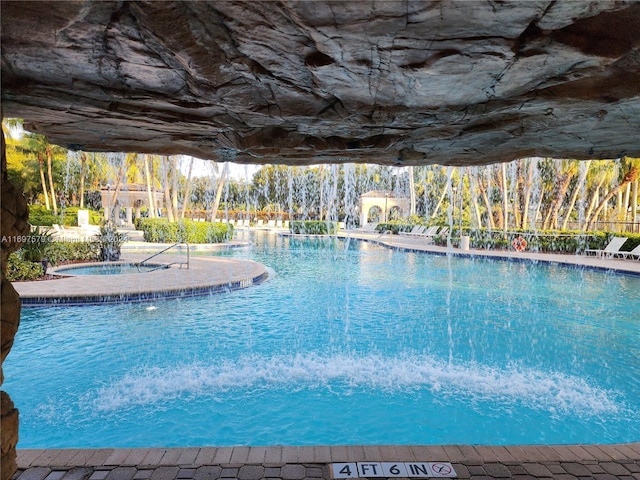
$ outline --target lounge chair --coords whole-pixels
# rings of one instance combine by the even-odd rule
[[[586,249],[584,253],[587,255],[593,254],[598,257],[603,258],[611,258],[615,255],[620,253],[620,249],[626,241],[628,237],[613,237],[604,249]]]
[[[423,231],[425,227],[420,225],[415,225],[412,229],[412,230],[408,232],[402,231],[399,232],[400,235],[414,235],[418,233],[419,232]]]
[[[438,226],[432,226],[428,228],[417,234],[419,236],[428,237],[432,237],[436,235],[439,228]]]
[[[435,234],[433,235],[443,237],[447,236],[449,232],[449,227],[445,227],[441,227],[443,228]]]
[[[625,259],[629,258],[633,258],[637,260],[640,260],[640,245],[639,243],[633,250],[626,252],[628,251],[620,251],[615,254],[618,256],[620,256]]]

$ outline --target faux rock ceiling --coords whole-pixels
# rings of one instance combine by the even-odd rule
[[[28,130],[46,134],[50,142],[85,151],[125,151],[170,154],[184,153],[207,159],[254,163],[308,164],[349,161],[397,165],[490,163],[535,155],[574,159],[640,157],[640,1],[538,0],[488,1],[156,1],[147,2],[67,1],[1,1],[2,104],[3,116],[24,118]]]

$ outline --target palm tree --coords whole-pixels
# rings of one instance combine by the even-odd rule
[[[156,218],[156,210],[155,197],[152,190],[152,179],[149,166],[149,155],[145,154],[143,157],[145,178],[147,191],[149,209],[148,214],[150,218]]]
[[[626,171],[622,177],[621,181],[604,196],[587,222],[586,229],[589,230],[601,211],[608,202],[612,198],[620,191],[630,183],[635,182],[640,175],[640,158],[631,158],[625,157],[622,162]]]
[[[183,198],[182,208],[180,218],[184,219],[188,204],[192,185],[192,174],[194,161],[194,157],[191,157],[189,165],[188,173],[186,181],[184,197]]]
[[[211,223],[216,221],[217,212],[219,207],[221,196],[223,191],[227,176],[229,167],[229,162],[224,162],[222,172],[219,179],[214,203],[211,216]]]
[[[412,216],[416,214],[416,194],[415,187],[414,170],[414,166],[409,166],[408,169],[409,183],[410,205],[410,215]]]
[[[170,187],[169,180],[169,160],[167,156],[163,156],[162,161],[163,189],[167,215],[169,222],[173,222],[176,220],[174,216],[174,212],[172,204]]]
[[[554,190],[554,196],[543,222],[542,229],[553,228],[557,227],[559,211],[563,202],[573,177],[577,174],[578,167],[575,160],[561,160],[556,162],[556,170]]]
[[[591,164],[591,160],[580,162],[579,167],[580,171],[580,175],[572,193],[569,203],[567,207],[564,219],[562,223],[561,229],[566,230],[568,222],[570,218],[572,212],[575,206],[579,192],[583,189],[589,172],[589,168]]]
[[[38,153],[38,158],[39,170],[42,187],[43,194],[45,201],[45,206],[47,210],[50,210],[51,208],[49,200],[48,189],[46,182],[44,170],[44,161],[42,153]]]
[[[79,197],[80,195],[79,204],[80,208],[84,208],[84,198],[85,180],[85,176],[86,162],[87,158],[85,153],[81,151],[80,156],[80,162],[81,166],[80,175],[80,180]]]
[[[524,178],[522,200],[523,203],[522,210],[520,227],[524,229],[528,228],[529,216],[529,210],[531,203],[531,199],[532,195],[534,174],[537,163],[537,159],[531,158],[527,158],[522,161],[526,169],[526,174]]]

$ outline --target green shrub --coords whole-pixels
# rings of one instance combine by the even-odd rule
[[[157,243],[169,243],[184,242],[197,244],[200,243],[218,243],[225,242],[232,238],[233,234],[233,226],[225,223],[197,222],[191,220],[185,219],[175,222],[170,222],[166,219],[162,218],[145,218],[138,220],[136,228],[143,231],[145,241]]]
[[[62,262],[69,261],[77,261],[81,260],[86,261],[95,261],[99,259],[99,250],[98,245],[94,242],[79,242],[55,241],[50,246],[47,252],[47,258],[52,265],[56,265]]]
[[[338,225],[336,222],[324,221],[290,221],[290,232],[294,234],[320,235],[333,234],[337,233],[338,229]]]
[[[628,251],[633,249],[635,245],[640,244],[640,234],[624,234],[608,232],[593,232],[587,233],[580,231],[533,230],[511,229],[507,232],[500,230],[490,230],[482,228],[475,229],[463,228],[461,234],[470,236],[470,246],[474,248],[495,249],[510,249],[515,238],[522,236],[527,242],[526,250],[530,251],[578,254],[582,253],[587,249],[603,249],[614,236],[625,236],[630,239],[625,243],[623,250]],[[454,244],[458,244],[460,237],[460,230],[455,227],[451,236]],[[442,245],[446,244],[446,237],[440,238],[434,237],[435,244]]]
[[[29,224],[36,226],[50,226],[54,224],[57,224],[69,226],[78,226],[77,217],[79,207],[66,207],[62,209],[59,209],[59,213],[56,217],[52,210],[47,210],[43,205],[29,205]],[[98,211],[89,209],[89,220],[91,225],[100,225],[103,220],[103,215]]]
[[[10,281],[21,281],[35,280],[42,277],[45,273],[42,263],[23,260],[18,252],[14,252],[8,256],[7,273],[7,279]]]
[[[53,240],[52,233],[47,230],[37,227],[24,238],[24,241],[20,249],[20,256],[24,261],[31,262],[41,262],[42,260],[47,258],[49,248]]]
[[[410,232],[415,225],[410,223],[392,222],[385,223],[379,223],[376,227],[375,231],[382,233],[387,233],[398,234],[401,232]]]

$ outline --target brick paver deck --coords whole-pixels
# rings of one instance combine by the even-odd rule
[[[18,470],[13,480],[215,480],[222,479],[255,480],[269,479],[294,480],[331,479],[330,463],[363,461],[372,462],[450,462],[458,478],[479,480],[502,479],[526,480],[541,479],[569,480],[574,479],[615,480],[640,480],[640,443],[609,445],[531,446],[365,446],[250,447],[139,449],[24,449],[18,451]]]

